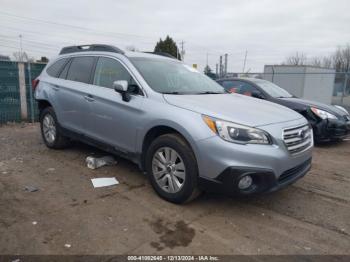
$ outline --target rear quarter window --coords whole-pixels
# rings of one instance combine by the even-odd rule
[[[58,77],[58,76],[62,69],[65,64],[67,63],[68,59],[69,58],[62,58],[55,62],[50,66],[48,68],[46,71],[48,74],[49,75],[53,77]]]

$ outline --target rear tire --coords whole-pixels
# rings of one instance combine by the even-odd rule
[[[48,148],[56,149],[60,149],[65,148],[70,145],[70,141],[67,137],[63,136],[55,113],[52,107],[47,107],[41,111],[40,114],[40,121],[41,131],[42,137],[44,142]]]
[[[167,134],[159,137],[154,140],[149,147],[146,154],[146,170],[152,186],[159,196],[167,201],[179,204],[191,201],[200,194],[197,186],[198,172],[197,162],[192,150],[186,141],[179,134]]]

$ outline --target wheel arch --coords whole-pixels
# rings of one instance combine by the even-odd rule
[[[195,158],[196,156],[195,150],[195,146],[192,138],[189,133],[182,128],[177,127],[170,125],[159,124],[151,127],[148,130],[143,137],[142,141],[141,152],[141,159],[140,157],[141,165],[141,169],[145,171],[145,159],[146,153],[149,147],[154,140],[158,137],[162,135],[169,134],[177,134],[183,138],[184,140],[192,150],[194,154]]]

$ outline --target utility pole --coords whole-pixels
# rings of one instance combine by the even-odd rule
[[[208,67],[208,51],[206,54],[206,64]]]
[[[228,54],[227,53],[223,56],[225,56],[224,63],[224,72],[225,78],[227,74],[227,70],[228,58]]]
[[[185,53],[184,46],[185,42],[183,41],[180,42],[181,48],[181,60],[184,61],[184,57]]]
[[[245,56],[243,67],[242,73],[244,73],[246,65],[247,54],[248,52],[246,49]]]
[[[219,69],[219,73],[220,79],[222,77],[223,73],[223,67],[222,60],[222,56],[220,55]]]
[[[218,63],[216,63],[216,76],[219,77],[218,72]]]
[[[19,60],[20,58],[20,62],[23,62],[23,55],[22,40],[22,36],[20,33],[19,37],[20,43],[20,55]]]

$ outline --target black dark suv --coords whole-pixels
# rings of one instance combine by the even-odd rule
[[[312,126],[314,133],[315,142],[320,142],[328,140],[339,140],[344,138],[350,134],[350,119],[349,112],[344,108],[340,106],[336,106],[328,105],[314,101],[310,101],[298,98],[292,95],[285,90],[275,84],[265,80],[253,78],[228,78],[226,79],[218,79],[217,82],[225,88],[229,93],[236,93],[270,101],[287,107],[296,111],[304,116]]]

